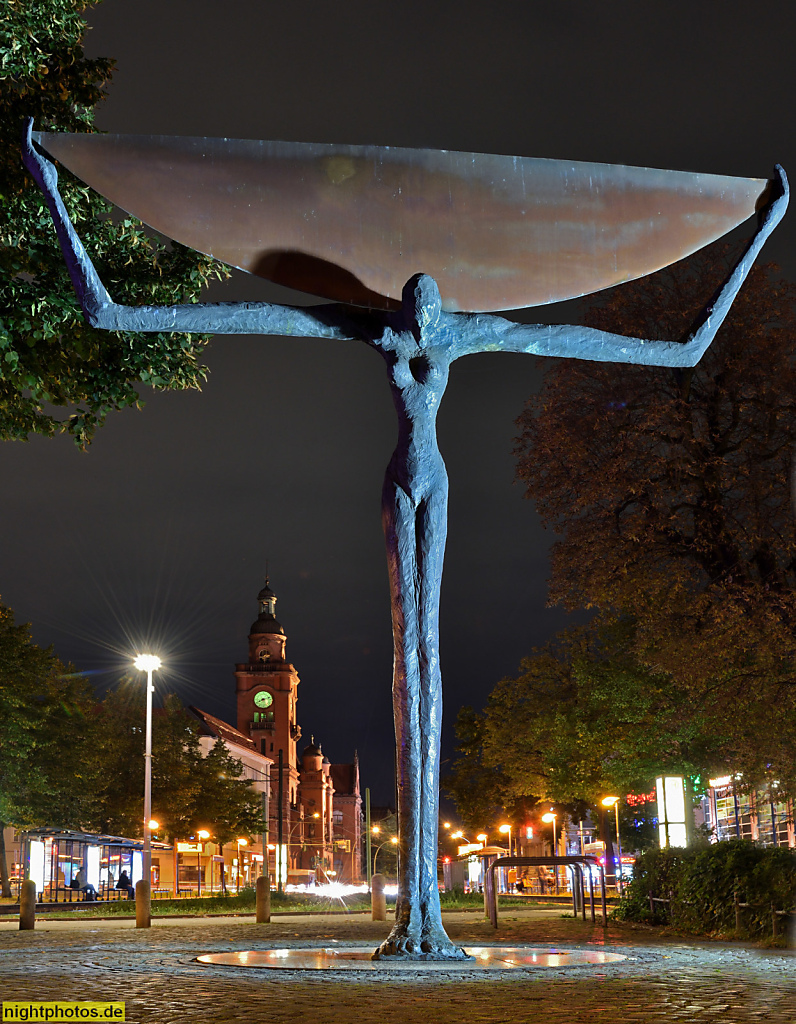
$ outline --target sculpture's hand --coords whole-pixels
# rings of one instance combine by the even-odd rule
[[[759,222],[761,229],[770,217],[775,219],[772,228],[781,220],[787,207],[789,199],[789,185],[786,173],[783,167],[777,163],[774,168],[773,175],[769,182],[769,186],[764,194],[768,200],[758,213]]]
[[[70,277],[86,318],[93,326],[98,315],[113,304],[71,222],[58,188],[58,176],[56,168],[52,161],[38,149],[32,138],[33,119],[26,119],[22,148],[23,163],[41,189],[50,212]]]
[[[488,351],[522,352],[530,354],[657,366],[688,367],[696,365],[709,346],[727,315],[735,298],[765,242],[785,213],[789,199],[788,179],[783,168],[777,165],[767,191],[765,204],[758,213],[758,229],[717,293],[699,315],[685,339],[676,342],[651,341],[618,335],[582,326],[521,325],[498,317],[479,314],[443,314],[441,321],[444,327],[455,317],[457,326],[452,330],[452,357]]]
[[[58,174],[54,163],[38,149],[32,139],[33,119],[28,117],[25,123],[22,150],[23,163],[46,196],[53,199],[58,193]]]
[[[302,308],[285,307],[264,303],[201,303],[170,306],[124,306],[114,302],[102,283],[90,257],[72,223],[58,189],[58,175],[54,163],[41,152],[32,139],[33,121],[29,118],[26,122],[22,148],[23,162],[44,194],[72,282],[87,322],[97,328],[117,331],[221,333],[253,333],[331,338],[345,340],[360,339],[360,332],[352,328],[350,310],[334,305]]]
[[[766,240],[785,214],[789,201],[789,186],[787,176],[781,165],[775,165],[774,174],[767,190],[767,201],[758,213],[758,230],[726,280],[714,297],[696,320],[681,349],[682,361],[676,364],[683,366],[695,366],[709,346],[727,315],[738,292]]]

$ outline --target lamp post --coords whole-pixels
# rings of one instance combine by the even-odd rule
[[[270,765],[267,766],[269,770],[264,772],[247,763],[247,770],[256,774],[264,783],[262,794],[262,808],[263,830],[260,837],[261,841],[263,861],[262,873],[268,878],[267,884],[270,889],[269,850],[273,848],[269,842],[269,815],[270,797]],[[223,856],[223,844],[220,849]]]
[[[506,823],[499,826],[499,832],[508,835],[508,851],[510,857],[512,853],[512,849],[511,832],[512,828],[510,824]]]
[[[380,825],[371,825],[368,837],[367,848],[366,852],[369,858],[367,867],[368,881],[368,889],[371,890],[371,886],[370,882],[375,869],[374,868],[376,857],[379,853],[377,848],[376,853],[371,859],[372,845],[375,838],[380,834],[381,830]]]
[[[240,887],[240,882],[242,863],[241,847],[246,847],[248,844],[248,840],[244,837],[240,837],[236,840],[237,844],[237,851],[238,855],[237,860],[236,887],[236,892],[239,893]]]
[[[616,830],[616,834],[618,854],[618,870],[616,874],[619,892],[621,896],[623,892],[621,840],[619,828],[619,806],[620,798],[616,796],[607,796],[602,799],[601,804],[607,808],[613,807],[615,810]]]
[[[542,821],[546,823],[552,823],[553,843],[553,856],[557,856],[556,831],[556,819],[557,815],[551,811],[542,815]],[[555,885],[555,892],[558,896],[559,888],[558,866],[554,865]]]
[[[309,821],[305,818],[299,818],[290,825],[287,837],[287,842],[270,847],[275,850],[275,868],[277,879],[282,878],[283,884],[286,882],[292,848],[297,846],[304,852],[307,848],[307,837],[303,836],[294,844],[293,837],[297,829],[301,830]],[[313,858],[315,862],[312,866],[317,868],[321,861],[321,854],[317,853]],[[322,830],[320,845],[320,849],[324,850],[324,833]],[[321,813],[315,812],[311,815],[313,819],[321,819]]]
[[[480,833],[475,836],[477,841],[481,842],[482,848],[486,846],[486,843],[489,836],[485,833]]]
[[[198,861],[197,886],[197,895],[201,897],[201,843],[210,838],[210,832],[205,829],[201,829],[196,833],[199,840],[199,849],[197,852]],[[212,891],[212,861],[211,863],[211,893]]]
[[[147,675],[146,706],[145,750],[144,809],[144,818],[143,879],[146,883],[147,887],[151,887],[151,830],[150,823],[152,819],[151,806],[151,772],[152,712],[152,696],[153,692],[152,673],[161,667],[161,659],[157,656],[149,654],[142,654],[135,657],[134,666],[140,671],[145,671]],[[137,927],[148,927],[149,923],[139,923],[139,916],[137,912]],[[148,909],[143,916],[149,919]],[[147,893],[146,901],[149,905],[149,897]]]
[[[378,854],[383,847],[390,844],[397,846],[399,841],[398,836],[392,836],[380,844],[376,850],[373,861],[373,875],[377,874],[376,869]]]

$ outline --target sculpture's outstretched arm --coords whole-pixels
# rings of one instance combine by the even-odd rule
[[[261,303],[215,303],[166,306],[126,306],[115,303],[102,283],[92,262],[72,224],[57,186],[57,171],[52,161],[36,147],[32,139],[33,120],[28,120],[23,141],[23,162],[41,189],[49,208],[74,288],[87,321],[96,328],[118,331],[153,332],[185,332],[231,334],[261,334],[354,340],[362,335],[347,327],[350,316],[346,307],[332,304],[309,307],[292,307]]]
[[[786,211],[789,197],[789,188],[784,169],[777,164],[770,187],[772,195],[760,215],[758,229],[715,297],[700,315],[683,342],[657,342],[623,336],[579,326],[521,325],[496,317],[482,314],[458,315],[452,345],[456,357],[479,352],[502,351],[658,366],[685,367],[696,365],[713,340],[763,245]]]

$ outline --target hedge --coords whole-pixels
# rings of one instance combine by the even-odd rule
[[[752,937],[772,935],[772,903],[777,910],[793,910],[796,903],[796,851],[781,847],[761,847],[748,840],[738,839],[682,849],[674,848],[644,852],[638,859],[624,898],[614,914],[616,919],[653,923],[672,923],[684,931],[703,934],[735,932],[735,896],[750,907],[742,909],[744,932]],[[669,903],[659,902],[650,910],[650,895]]]

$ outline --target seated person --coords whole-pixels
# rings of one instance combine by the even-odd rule
[[[91,900],[96,900],[96,891],[94,886],[87,881],[86,872],[82,866],[73,878],[72,887],[77,889],[81,892],[85,894],[86,899]]]
[[[131,883],[128,875],[126,871],[122,871],[115,887],[118,890],[127,890],[127,899],[135,899],[135,890]]]
[[[537,870],[540,887],[540,892],[543,896],[546,891],[546,886],[552,886],[555,880],[555,876],[551,868],[544,866],[539,866]]]

